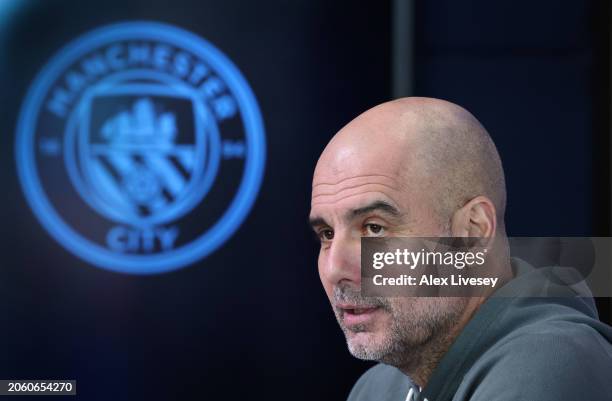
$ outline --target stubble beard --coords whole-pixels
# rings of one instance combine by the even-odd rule
[[[336,317],[345,335],[349,352],[358,359],[377,361],[397,367],[402,370],[410,372],[432,363],[445,353],[452,340],[451,334],[459,323],[468,301],[463,298],[424,297],[412,298],[361,298],[359,292],[346,287],[338,287],[334,293],[336,301],[348,301],[353,303],[378,306],[387,316],[384,326],[372,327],[368,324],[354,325],[349,328],[343,324],[341,312],[335,309]],[[359,336],[368,335],[372,341],[365,342],[355,339]]]

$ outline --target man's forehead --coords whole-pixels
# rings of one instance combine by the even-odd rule
[[[373,164],[356,164],[345,166],[339,174],[335,174],[330,170],[318,168],[313,179],[313,184],[311,198],[311,211],[317,214],[342,215],[353,209],[361,208],[374,201],[379,200],[394,206],[397,210],[401,210],[400,205],[406,204],[410,182],[401,174],[399,169],[382,168]]]
[[[352,210],[362,208],[376,201],[382,201],[392,206],[399,211],[403,210],[401,205],[406,204],[409,193],[406,186],[400,177],[379,172],[374,172],[370,174],[361,174],[352,176],[330,177],[326,180],[313,180],[311,204],[311,214],[330,215],[345,215]]]
[[[326,149],[316,166],[313,178],[313,188],[319,184],[332,185],[355,177],[372,176],[384,176],[396,178],[404,173],[414,155],[405,147],[389,147],[385,144],[346,143],[342,146],[336,145]]]
[[[318,200],[322,202],[344,194],[356,193],[368,186],[378,186],[385,187],[394,191],[402,190],[402,177],[384,172],[372,171],[374,172],[354,175],[350,175],[346,174],[337,176],[317,176],[313,179],[312,194],[312,201]]]
[[[326,149],[318,162],[313,176],[312,187],[312,197],[324,196],[336,193],[355,187],[372,183],[389,186],[394,189],[402,189],[405,183],[412,181],[411,177],[417,172],[413,167],[415,158],[414,149],[409,149],[406,145],[402,146],[390,147],[386,144],[376,143],[369,144],[365,143],[351,143],[345,139],[343,144],[334,143]]]

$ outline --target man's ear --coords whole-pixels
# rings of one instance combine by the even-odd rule
[[[494,236],[497,226],[495,205],[487,197],[481,196],[477,196],[468,202],[461,208],[456,211],[453,216],[451,222],[451,231],[453,237],[475,237],[488,238]]]

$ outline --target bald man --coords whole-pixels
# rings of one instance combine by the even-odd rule
[[[576,298],[571,293],[561,298],[539,298],[525,290],[525,282],[532,287],[537,277],[535,270],[524,262],[510,258],[504,224],[506,194],[503,170],[495,145],[482,125],[467,110],[446,101],[424,98],[403,98],[374,107],[356,118],[338,132],[324,150],[317,164],[313,177],[310,222],[321,243],[318,263],[320,278],[352,354],[357,358],[382,362],[362,376],[350,393],[349,400],[513,400],[612,400],[612,330],[598,320],[592,299]],[[466,298],[422,297],[363,297],[360,292],[361,277],[360,258],[361,237],[487,237],[497,257],[502,298],[491,297],[492,290],[477,297]]]

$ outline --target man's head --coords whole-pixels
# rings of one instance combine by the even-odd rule
[[[322,242],[318,261],[320,278],[345,335],[351,353],[360,358],[377,360],[401,367],[411,363],[417,365],[424,356],[419,351],[440,336],[450,336],[469,316],[472,302],[465,298],[363,298],[360,294],[360,238],[364,236],[420,236],[490,237],[504,236],[503,217],[506,199],[503,171],[496,149],[487,132],[470,113],[458,106],[442,100],[423,98],[403,98],[374,107],[356,118],[338,132],[324,150],[316,166],[313,181],[310,221]]]

